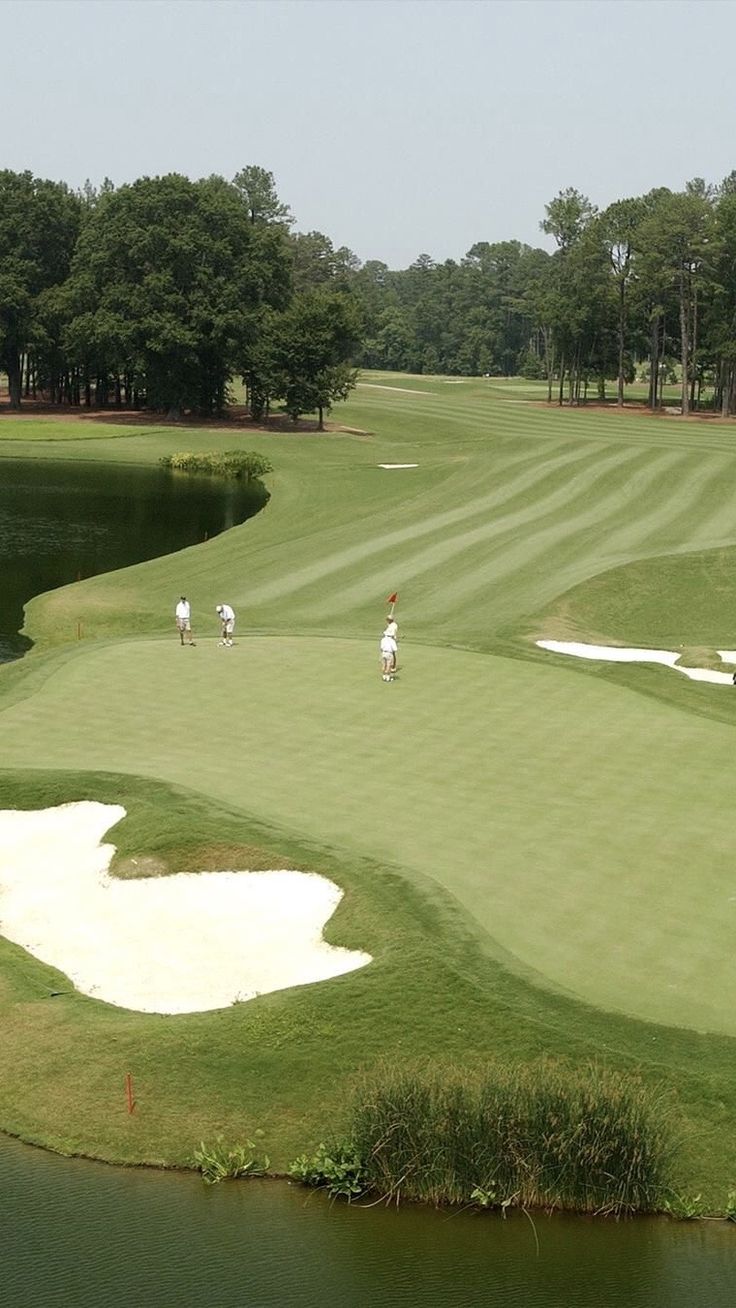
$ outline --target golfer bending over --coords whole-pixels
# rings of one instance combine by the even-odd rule
[[[191,607],[186,597],[182,595],[176,606],[175,613],[176,625],[180,635],[181,646],[186,644],[193,645],[196,643],[192,640],[191,622]],[[185,642],[185,634],[187,638]]]
[[[231,606],[227,604],[217,604],[216,611],[221,623],[221,636],[220,645],[227,646],[232,646],[234,642],[232,638],[235,624],[235,613]]]

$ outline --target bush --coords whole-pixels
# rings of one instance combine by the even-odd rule
[[[161,465],[175,470],[198,473],[207,473],[248,480],[262,476],[273,471],[271,463],[257,451],[236,451],[193,453],[186,452],[169,455],[161,459]]]
[[[403,1197],[438,1204],[476,1202],[485,1207],[534,1206],[613,1214],[662,1209],[669,1190],[669,1171],[672,1149],[669,1108],[662,1097],[634,1079],[592,1068],[577,1072],[546,1063],[523,1069],[492,1068],[477,1078],[457,1072],[391,1071],[363,1087],[355,1106],[351,1133],[363,1183],[369,1189],[397,1202]]]
[[[329,1149],[324,1143],[320,1144],[315,1154],[311,1156],[302,1155],[294,1161],[289,1170],[289,1175],[308,1186],[326,1189],[331,1197],[346,1197],[348,1201],[362,1194],[366,1188],[363,1179],[363,1162],[354,1144],[349,1142],[336,1144]]]
[[[218,1136],[214,1144],[207,1146],[203,1140],[194,1152],[193,1163],[200,1170],[203,1180],[208,1184],[214,1184],[228,1178],[236,1178],[246,1176],[262,1176],[267,1172],[270,1162],[268,1156],[257,1157],[255,1143],[250,1140],[239,1146],[226,1146],[222,1136]]]

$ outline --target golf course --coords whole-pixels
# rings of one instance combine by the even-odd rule
[[[539,639],[672,650],[690,667],[719,668],[718,650],[736,650],[736,423],[602,408],[547,407],[543,383],[364,372],[349,400],[333,409],[328,431],[99,419],[1,415],[0,458],[151,467],[179,451],[256,450],[269,461],[268,502],[253,518],[189,548],[35,596],[25,606],[26,657],[0,667],[0,809],[38,810],[85,800],[124,808],[103,838],[114,847],[113,877],[285,869],[324,876],[344,892],[323,938],[365,960],[349,972],[198,1013],[143,1012],[84,995],[49,961],[0,935],[0,1000],[3,1028],[0,1128],[52,1149],[122,1162],[186,1167],[200,1140],[260,1138],[277,1173],[340,1127],[360,1078],[406,1062],[479,1069],[496,1059],[525,1066],[540,1059],[631,1074],[669,1098],[678,1124],[677,1187],[718,1214],[736,1186],[736,867],[732,793],[736,689],[688,680],[665,667],[574,658],[540,648]],[[397,592],[398,676],[382,681],[378,649],[389,594]],[[172,616],[180,593],[191,602],[195,648],[181,646]],[[222,648],[215,606],[226,601],[238,614],[234,646]],[[131,1074],[136,1112],[126,1111],[124,1081]]]

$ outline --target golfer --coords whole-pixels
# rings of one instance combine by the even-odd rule
[[[383,635],[389,637],[394,641],[394,646],[392,671],[396,672],[398,647],[398,625],[392,614],[389,614],[386,619],[387,625]]]
[[[235,613],[232,607],[227,604],[217,604],[216,611],[221,623],[221,636],[220,645],[225,646],[232,646],[235,621]]]
[[[180,640],[182,647],[186,644],[191,645],[195,644],[192,638],[191,623],[191,608],[186,596],[182,595],[175,609],[175,617],[177,629],[180,635]]]
[[[397,649],[396,639],[385,630],[381,638],[380,645],[382,676],[383,681],[393,681],[395,664]]]

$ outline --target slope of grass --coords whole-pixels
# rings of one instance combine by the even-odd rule
[[[728,781],[736,698],[658,669],[564,665],[532,644],[541,633],[660,644],[707,580],[690,566],[696,556],[736,545],[729,490],[736,465],[736,427],[608,411],[549,410],[529,400],[530,384],[374,375],[339,413],[350,433],[242,435],[273,463],[270,504],[257,518],[202,546],[38,597],[27,607],[27,631],[39,644],[22,665],[0,669],[0,719],[6,764],[22,782],[23,803],[101,786],[100,773],[126,774],[107,786],[118,803],[159,784],[160,822],[131,819],[128,852],[149,852],[157,825],[173,821],[180,831],[160,847],[177,864],[188,817],[205,866],[216,839],[201,814],[227,815],[226,846],[277,852],[298,866],[328,867],[350,893],[329,929],[329,939],[376,955],[367,971],[200,1018],[147,1019],[70,995],[48,1001],[48,971],[9,945],[2,949],[10,1071],[0,1094],[0,1121],[30,1136],[115,1157],[182,1160],[198,1139],[268,1129],[268,1150],[277,1166],[318,1139],[342,1105],[354,1073],[381,1058],[441,1053],[470,1064],[491,1056],[595,1058],[677,1086],[685,1122],[684,1182],[719,1203],[736,1176],[730,1089],[734,995],[730,925],[733,856]],[[60,440],[58,457],[153,462],[182,446],[177,429],[125,429],[129,439]],[[169,632],[172,601],[185,587],[199,632],[207,633],[215,602],[228,599],[238,611],[240,644],[225,652],[206,640],[184,653]],[[398,589],[403,672],[391,687],[375,678],[385,595]],[[119,1081],[132,1059],[145,1092],[146,1113],[125,1122]],[[717,623],[700,632],[695,616],[678,643],[716,645]],[[187,428],[187,447],[204,452],[216,448],[222,434]],[[30,458],[49,456],[41,444],[15,439],[3,450]],[[659,567],[663,575],[631,589],[629,568]],[[702,600],[698,613],[714,615],[725,597],[724,580],[717,600]],[[381,462],[417,462],[415,469],[383,471]]]

